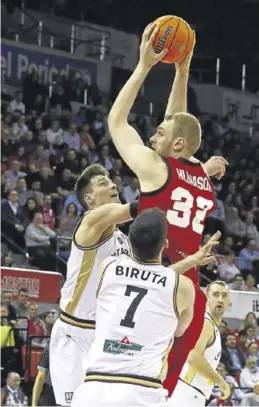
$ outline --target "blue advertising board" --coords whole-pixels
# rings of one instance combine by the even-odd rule
[[[57,74],[62,74],[69,75],[70,71],[75,71],[78,77],[81,77],[85,79],[90,83],[96,81],[97,69],[97,64],[91,61],[74,59],[73,57],[65,56],[53,53],[32,50],[26,45],[23,47],[12,45],[7,45],[2,42],[1,51],[1,62],[2,80],[6,85],[17,86],[21,86],[26,76],[30,73],[35,70],[37,71],[43,84],[52,84],[54,79]]]

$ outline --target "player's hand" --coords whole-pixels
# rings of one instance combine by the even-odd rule
[[[186,73],[188,73],[190,69],[190,66],[193,55],[194,49],[196,42],[196,36],[195,31],[193,31],[194,35],[194,41],[192,50],[188,53],[183,61],[179,62],[175,62],[175,67],[176,71]]]
[[[212,156],[204,165],[205,168],[209,176],[215,176],[218,180],[222,178],[225,174],[226,170],[226,166],[230,165],[229,164],[229,163],[224,157],[218,156]]]
[[[229,399],[231,395],[231,391],[228,383],[222,378],[222,379],[218,384],[220,389],[222,393],[221,397],[220,398],[220,399],[225,400]]]
[[[219,244],[219,240],[221,236],[221,234],[218,230],[208,241],[197,253],[193,255],[195,259],[196,265],[200,265],[201,266],[209,264],[215,262],[215,257],[211,255],[210,256],[211,249],[215,246]]]
[[[169,50],[165,49],[159,53],[155,53],[153,46],[153,43],[156,35],[158,31],[158,27],[154,24],[156,23],[151,23],[146,27],[142,36],[142,39],[140,47],[140,64],[145,68],[150,68],[158,62],[161,61],[168,51]]]

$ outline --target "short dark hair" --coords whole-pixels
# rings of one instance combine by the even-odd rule
[[[152,208],[144,211],[139,215],[137,217],[131,225],[129,232],[129,238],[133,253],[139,261],[149,261],[157,258],[163,247],[164,246],[167,233],[167,227],[166,216],[164,212],[157,208]]]
[[[227,284],[223,281],[219,280],[215,280],[217,281],[214,281],[209,284],[208,285],[206,288],[206,293],[208,294],[210,290],[213,285],[219,285],[225,287],[229,290],[229,288]]]
[[[84,200],[84,196],[86,192],[93,177],[100,175],[106,176],[110,176],[109,175],[107,171],[102,165],[98,164],[92,164],[84,170],[77,180],[75,187],[75,193],[78,201],[83,208],[86,209],[86,204]]]
[[[18,295],[22,292],[27,293],[28,295],[28,290],[26,288],[22,288],[18,290]]]

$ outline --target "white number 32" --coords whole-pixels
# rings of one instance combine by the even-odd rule
[[[172,210],[167,210],[167,219],[170,224],[175,225],[182,228],[186,228],[190,225],[191,221],[191,216],[194,203],[194,199],[190,192],[182,187],[179,187],[172,191],[171,198],[174,202]],[[202,222],[205,220],[207,212],[214,206],[214,202],[199,196],[196,200],[196,205],[198,209],[196,211],[195,216],[192,221],[192,227],[193,231],[199,234],[202,234],[204,226]]]

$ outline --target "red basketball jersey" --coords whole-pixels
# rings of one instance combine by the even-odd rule
[[[147,208],[158,207],[166,213],[168,224],[168,236],[169,246],[165,253],[170,259],[171,263],[175,263],[192,254],[198,251],[204,227],[205,220],[208,216],[215,208],[215,198],[211,181],[200,163],[195,163],[182,159],[176,159],[171,157],[166,160],[168,171],[168,177],[166,183],[159,189],[150,193],[141,193],[139,200],[138,209],[139,213]],[[196,267],[184,274],[191,279],[194,283],[198,283],[198,268]]]

